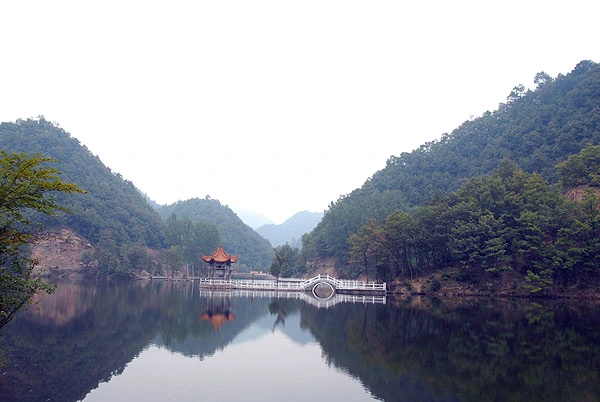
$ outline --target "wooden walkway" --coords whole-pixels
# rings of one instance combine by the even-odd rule
[[[228,280],[211,278],[199,278],[200,287],[214,289],[240,289],[290,291],[314,291],[317,286],[323,285],[331,287],[332,293],[371,294],[386,294],[386,283],[368,282],[337,279],[327,274],[325,275],[320,274],[309,279],[289,278],[282,278],[277,280],[232,279]]]

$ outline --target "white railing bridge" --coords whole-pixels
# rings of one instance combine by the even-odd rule
[[[370,294],[385,294],[387,289],[385,283],[370,282],[338,279],[328,274],[320,274],[309,279],[289,278],[281,278],[277,280],[234,279],[203,278],[199,278],[200,287],[207,288],[242,289],[265,290],[292,291],[313,291],[317,285],[326,284],[331,288],[331,294],[335,293]]]

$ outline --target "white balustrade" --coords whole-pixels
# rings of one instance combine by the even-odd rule
[[[200,278],[200,283],[201,287],[220,287],[242,289],[272,289],[296,291],[307,290],[319,283],[325,282],[331,284],[336,290],[343,291],[355,291],[386,292],[386,283],[367,282],[352,280],[343,280],[337,279],[327,274],[324,275],[320,274],[309,279],[285,278],[278,280],[229,279],[229,280],[214,278]]]

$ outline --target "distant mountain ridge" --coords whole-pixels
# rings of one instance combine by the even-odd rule
[[[254,212],[241,208],[235,207],[230,208],[235,212],[242,221],[255,230],[259,227],[263,225],[270,224],[274,224],[274,222],[270,219],[264,215],[259,213]]]
[[[300,211],[280,225],[272,224],[263,225],[256,229],[259,234],[269,240],[273,247],[288,244],[293,247],[301,248],[301,239],[304,234],[309,232],[314,229],[323,216],[323,213],[304,211]]]

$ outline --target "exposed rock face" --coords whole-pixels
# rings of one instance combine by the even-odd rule
[[[77,271],[83,267],[82,256],[82,252],[87,250],[92,251],[93,247],[89,242],[69,229],[59,229],[44,233],[39,240],[35,242],[32,248],[32,257],[38,261],[37,270],[48,271]]]
[[[581,201],[591,194],[596,193],[596,195],[600,195],[600,189],[596,187],[593,187],[585,185],[581,185],[571,189],[566,192],[565,195],[569,200],[574,200]]]

